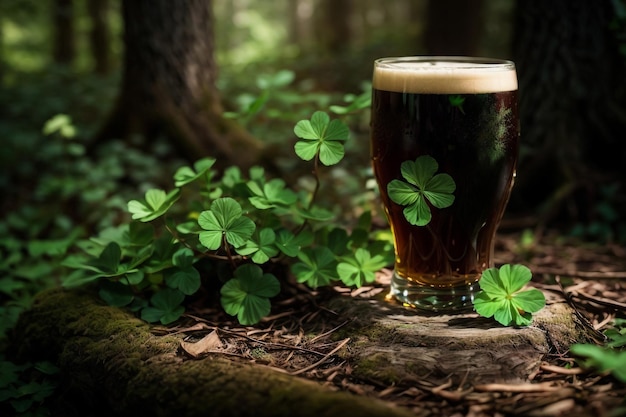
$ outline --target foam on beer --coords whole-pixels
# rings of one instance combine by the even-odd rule
[[[393,62],[377,64],[375,68],[372,82],[374,89],[396,92],[427,94],[471,94],[501,92],[517,90],[518,84],[514,65],[505,65],[481,66],[470,62],[454,61],[436,61],[398,60]]]

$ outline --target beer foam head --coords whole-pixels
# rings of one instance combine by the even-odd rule
[[[510,61],[482,58],[452,57],[405,57],[401,58],[386,58],[378,59],[375,63],[373,79],[373,88],[380,90],[409,93],[434,94],[470,94],[512,91],[517,90],[518,86],[516,73],[514,64]]]

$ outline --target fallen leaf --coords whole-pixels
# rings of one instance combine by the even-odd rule
[[[223,344],[216,331],[212,331],[205,336],[197,342],[191,342],[181,341],[181,348],[191,356],[195,358],[203,354],[223,348]]]

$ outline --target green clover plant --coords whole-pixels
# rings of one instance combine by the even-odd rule
[[[529,325],[532,321],[532,314],[538,311],[545,306],[545,298],[542,292],[535,288],[523,290],[526,284],[531,280],[532,276],[530,269],[522,265],[512,265],[506,264],[498,268],[490,268],[484,271],[478,283],[481,289],[473,301],[476,312],[483,317],[493,317],[496,321],[505,326],[515,325],[520,326]]]
[[[577,343],[570,346],[570,352],[576,356],[580,366],[586,369],[594,369],[601,373],[610,373],[617,379],[622,382],[626,383],[626,319],[615,318],[611,327],[604,332],[607,340],[604,346]]]
[[[436,174],[438,167],[437,161],[429,155],[419,156],[415,161],[406,161],[401,164],[401,174],[405,181],[393,180],[387,185],[387,190],[390,200],[402,206],[406,206],[403,212],[405,217],[410,224],[418,226],[425,226],[431,221],[432,214],[428,203],[437,208],[446,208],[453,204],[455,198],[453,194],[456,188],[455,182],[450,175],[443,173]]]
[[[349,133],[348,127],[339,120],[331,120],[326,113],[318,111],[313,114],[310,120],[303,120],[298,122],[294,129],[294,133],[302,139],[295,144],[295,151],[298,156],[304,160],[307,161],[317,158],[325,165],[333,165],[341,161],[344,156],[344,147],[342,142],[348,139]]]
[[[235,317],[244,325],[254,324],[271,312],[271,298],[278,296],[285,277],[274,275],[276,269],[292,275],[296,281],[314,288],[339,282],[349,286],[361,286],[373,281],[377,270],[393,262],[393,252],[390,240],[378,240],[370,229],[371,217],[368,212],[362,215],[351,232],[334,225],[335,212],[318,200],[317,193],[320,187],[320,165],[331,166],[341,161],[345,154],[344,143],[349,137],[349,128],[339,120],[332,120],[325,112],[315,112],[309,120],[300,120],[293,130],[298,139],[293,150],[303,161],[313,161],[314,191],[290,188],[281,178],[270,178],[262,167],[253,167],[246,173],[236,167],[228,167],[221,173],[215,171],[215,158],[203,158],[193,164],[176,170],[173,176],[174,189],[169,192],[157,189],[149,189],[142,200],[132,200],[127,204],[132,222],[103,230],[100,234],[78,244],[83,253],[67,256],[64,265],[73,269],[63,284],[68,287],[97,283],[100,297],[111,305],[129,308],[146,321],[168,324],[178,320],[185,310],[185,301],[207,284],[207,288],[219,287],[220,303],[226,313]]]
[[[258,266],[249,264],[245,264],[237,268],[234,273],[234,277],[223,285],[221,289],[221,303],[224,309],[228,314],[236,315],[240,323],[244,325],[248,325],[256,323],[262,317],[267,316],[270,312],[271,306],[269,298],[276,296],[280,290],[280,283],[274,275],[269,273],[263,273],[263,270]]]

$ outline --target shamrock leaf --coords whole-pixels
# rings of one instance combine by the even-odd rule
[[[438,169],[438,164],[435,159],[427,155],[419,156],[415,161],[406,161],[401,164],[401,174],[406,181],[392,180],[387,186],[387,191],[391,200],[399,205],[406,206],[403,212],[408,222],[417,226],[426,226],[432,218],[431,210],[427,202],[437,208],[445,208],[452,205],[455,198],[453,194],[456,186],[452,177],[445,173],[435,174]]]
[[[193,168],[186,166],[179,168],[174,175],[175,185],[177,187],[181,187],[185,185],[190,183],[199,178],[203,175],[213,166],[216,161],[214,158],[203,158],[194,163]]]
[[[298,282],[306,284],[313,288],[320,286],[328,285],[332,281],[338,279],[337,272],[337,263],[334,254],[326,247],[317,247],[312,249],[307,248],[298,253],[299,262],[292,265],[291,269],[295,276]]]
[[[458,108],[461,113],[464,114],[463,105],[465,101],[465,97],[464,97],[460,95],[450,95],[448,98],[449,102],[452,107],[454,107]]]
[[[209,249],[214,250],[219,248],[222,244],[224,239],[235,248],[237,248],[245,244],[252,235],[256,226],[252,220],[242,215],[243,211],[239,203],[232,198],[228,197],[216,199],[212,204],[210,210],[201,212],[198,219],[198,223],[205,231],[200,232],[199,239],[202,244]]]
[[[166,213],[169,208],[176,202],[180,195],[180,189],[176,189],[167,194],[163,190],[157,189],[149,189],[145,195],[145,200],[141,201],[135,200],[128,202],[128,210],[132,215],[132,219],[136,219],[145,222],[151,221]]]
[[[297,234],[294,234],[288,230],[284,229],[280,229],[276,237],[276,241],[275,243],[279,250],[286,255],[292,257],[296,257],[302,247],[310,245],[313,241],[313,234],[305,230]]]
[[[478,283],[481,289],[473,301],[476,312],[480,315],[486,317],[492,317],[501,324],[506,326],[513,325],[529,325],[532,320],[532,313],[536,312],[545,306],[545,297],[539,289],[520,290],[531,280],[532,276],[531,270],[522,265],[513,265],[505,264],[500,269],[491,268],[484,271]]]
[[[237,251],[240,255],[247,256],[252,255],[252,261],[257,264],[262,264],[266,262],[271,258],[277,255],[279,251],[274,244],[276,240],[276,235],[272,228],[264,228],[242,247],[238,248]]]
[[[169,287],[177,289],[186,295],[192,295],[199,289],[201,284],[200,273],[193,266],[194,256],[193,252],[188,248],[183,248],[174,253],[172,260],[174,267],[168,271],[165,279],[166,283]]]
[[[256,181],[250,181],[247,185],[249,189],[254,195],[249,198],[250,203],[255,207],[262,210],[272,208],[278,205],[289,206],[295,203],[297,199],[297,195],[292,191],[285,188],[285,182],[280,179],[273,179],[264,184],[260,184]]]
[[[151,322],[161,322],[161,324],[166,325],[175,321],[184,313],[184,307],[181,305],[184,299],[184,294],[177,290],[170,288],[166,288],[154,294],[150,300],[151,306],[145,307],[141,312],[141,317],[144,321]]]
[[[274,275],[267,273],[264,274],[262,269],[258,265],[244,264],[235,270],[234,277],[225,283],[221,289],[221,304],[226,313],[237,317],[239,322],[243,325],[249,325],[257,323],[260,319],[268,315],[271,308],[269,298],[277,295],[280,290],[280,284],[278,280]]]
[[[116,282],[106,280],[101,283],[99,291],[99,296],[110,306],[122,307],[131,303],[135,297],[129,286]]]
[[[339,276],[343,283],[349,286],[354,286],[359,287],[367,283],[372,283],[375,279],[375,273],[388,264],[384,256],[380,255],[371,256],[370,252],[363,248],[358,248],[355,252],[353,257],[344,257],[342,261],[337,266],[337,271]]]
[[[347,140],[349,133],[349,129],[344,123],[339,120],[334,120],[330,121],[330,117],[326,113],[318,111],[313,114],[310,120],[302,120],[297,123],[294,129],[294,133],[302,139],[295,144],[295,152],[303,160],[308,161],[312,159],[317,155],[322,163],[327,166],[336,164],[342,159],[345,153],[344,147],[342,141]]]

